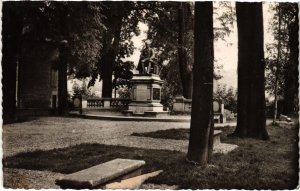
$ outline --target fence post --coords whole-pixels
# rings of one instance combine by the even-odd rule
[[[104,99],[104,108],[110,108],[110,105],[111,99]]]
[[[85,112],[87,108],[87,99],[83,97],[82,98],[81,111],[80,112],[81,114]]]
[[[173,110],[174,112],[185,113],[185,105],[184,100],[186,99],[182,96],[179,96],[175,97],[175,98],[173,102]]]
[[[221,117],[221,123],[226,123],[226,116],[224,108],[224,104],[222,101],[220,104],[221,109],[220,107]]]

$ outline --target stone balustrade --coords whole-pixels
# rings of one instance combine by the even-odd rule
[[[178,113],[189,114],[191,113],[192,103],[192,99],[186,99],[182,96],[177,96],[173,101],[173,113]],[[215,122],[220,123],[224,123],[226,122],[226,118],[224,108],[224,104],[220,101],[214,100],[213,102],[214,120]]]
[[[128,109],[128,104],[129,104],[131,100],[130,99],[116,98],[92,98],[84,99],[83,97],[82,102],[82,109],[104,109],[121,110]]]

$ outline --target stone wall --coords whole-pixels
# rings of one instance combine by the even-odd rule
[[[38,43],[40,44],[33,44],[30,48],[23,52],[24,57],[20,66],[19,79],[18,85],[19,87],[18,108],[43,108],[48,109],[52,107],[52,92],[57,92],[57,84],[53,85],[53,79],[55,72],[52,71],[52,62],[58,52],[45,44]]]

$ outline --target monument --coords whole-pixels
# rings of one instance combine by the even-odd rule
[[[161,98],[161,88],[164,81],[159,78],[160,68],[156,60],[155,55],[152,49],[150,49],[147,43],[141,54],[140,60],[137,69],[139,72],[139,74],[135,74],[131,80],[132,87],[131,100],[132,100],[128,107],[128,110],[122,112],[127,115],[138,115],[155,117],[161,115],[167,114],[170,112],[163,111],[163,107],[161,103],[160,104]]]

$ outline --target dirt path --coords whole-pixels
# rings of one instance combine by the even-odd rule
[[[170,144],[161,144],[161,140],[157,140],[150,138],[144,138],[129,136],[134,132],[139,132],[137,133],[176,128],[189,128],[189,123],[180,123],[144,122],[125,122],[92,120],[73,118],[47,117],[22,123],[18,123],[6,125],[3,126],[3,150],[4,156],[10,156],[22,152],[26,152],[36,150],[48,150],[56,148],[61,148],[83,143],[99,143],[109,145],[121,145],[135,147],[148,148],[165,149],[172,150],[181,145],[186,146],[182,142],[170,140]]]
[[[148,137],[144,137],[130,136],[134,132],[139,133],[178,128],[189,128],[190,123],[162,122],[139,122],[94,120],[74,118],[48,117],[44,117],[36,120],[20,123],[11,124],[3,126],[3,157],[14,155],[21,152],[28,152],[36,150],[50,150],[56,148],[62,148],[84,143],[98,143],[108,145],[120,145],[128,147],[134,147],[148,149],[154,149],[175,150],[183,152],[187,152],[188,140],[157,139]],[[35,189],[46,188],[59,188],[55,184],[55,179],[62,174],[45,171],[39,171],[19,169],[14,169],[4,168],[4,182],[6,187],[13,188],[31,188]],[[216,152],[221,152],[232,147],[224,144],[213,149]]]
[[[145,137],[130,136],[135,132],[139,133],[177,128],[189,128],[190,123],[162,122],[141,122],[119,121],[112,121],[94,120],[74,118],[45,117],[39,119],[22,123],[18,123],[6,125],[3,126],[3,149],[4,157],[14,155],[21,152],[27,152],[37,150],[50,150],[56,148],[62,148],[84,143],[96,143],[108,145],[120,145],[130,147],[135,147],[149,149],[178,150],[176,151],[187,152],[188,140],[157,139]]]

